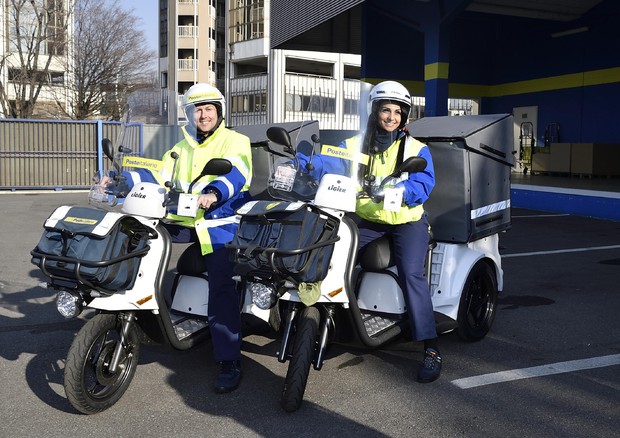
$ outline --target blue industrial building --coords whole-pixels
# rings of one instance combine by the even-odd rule
[[[448,115],[448,98],[467,98],[479,102],[479,114],[512,113],[517,132],[519,119],[528,115],[514,112],[519,108],[535,108],[537,112],[533,137],[534,147],[548,146],[545,136],[550,126],[555,130],[553,141],[571,144],[589,144],[588,154],[593,154],[598,145],[604,145],[603,156],[589,157],[602,163],[604,176],[620,176],[620,124],[617,119],[620,91],[620,2],[613,0],[520,1],[514,0],[311,0],[272,0],[271,46],[281,48],[358,53],[362,54],[361,75],[363,80],[373,83],[388,79],[401,81],[416,95],[425,96],[425,117]],[[620,200],[616,199],[610,208],[620,211]],[[531,193],[523,199],[537,198],[536,193]],[[513,199],[519,199],[519,193],[513,193]],[[536,205],[547,201],[536,199]],[[597,216],[609,217],[605,212]]]

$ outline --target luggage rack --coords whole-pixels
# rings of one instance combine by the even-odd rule
[[[89,268],[104,268],[117,263],[136,257],[142,257],[151,249],[148,244],[144,248],[106,260],[100,261],[95,261],[81,260],[69,257],[52,255],[43,253],[34,250],[30,251],[33,258],[39,258],[37,265],[46,277],[52,281],[51,286],[54,286],[54,281],[70,282],[68,283],[75,284],[76,288],[87,289],[95,289],[105,295],[112,295],[118,291],[109,289],[86,279],[80,272],[82,266]],[[74,265],[71,271],[67,270],[67,275],[52,274],[46,265],[46,261],[51,261]]]

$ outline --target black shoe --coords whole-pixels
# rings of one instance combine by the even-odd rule
[[[425,383],[429,383],[434,381],[438,379],[440,375],[441,370],[442,362],[441,356],[437,350],[428,347],[425,351],[425,355],[423,363],[419,370],[417,380],[418,378],[418,382]]]
[[[239,360],[234,361],[225,361],[221,362],[221,369],[220,373],[215,381],[214,390],[217,393],[228,393],[234,391],[239,386],[241,378],[241,365]]]

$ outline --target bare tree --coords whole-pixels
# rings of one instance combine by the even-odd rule
[[[8,47],[6,54],[0,61],[0,66],[7,71],[7,83],[0,83],[0,106],[4,114],[19,118],[29,118],[34,115],[41,92],[45,87],[49,88],[56,81],[63,80],[63,73],[50,68],[60,59],[64,59],[68,48],[67,33],[72,7],[66,8],[67,2],[71,6],[71,1],[61,0],[6,0],[7,22],[9,30]]]
[[[75,7],[74,42],[75,50],[73,60],[67,66],[73,104],[67,107],[72,111],[66,115],[81,120],[95,117],[110,119],[118,119],[120,109],[128,92],[145,84],[152,85],[156,70],[156,52],[149,49],[144,34],[136,25],[139,21],[132,11],[127,11],[122,8],[117,0],[77,0]]]

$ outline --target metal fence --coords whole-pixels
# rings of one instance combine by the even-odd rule
[[[56,121],[40,120],[0,119],[0,190],[35,189],[88,189],[92,183],[92,176],[98,171],[107,169],[108,162],[102,157],[101,141],[104,137],[116,141],[121,127],[120,122],[84,121]],[[158,158],[180,138],[180,132],[178,126],[144,125],[139,124],[132,146],[139,155],[151,158]]]

